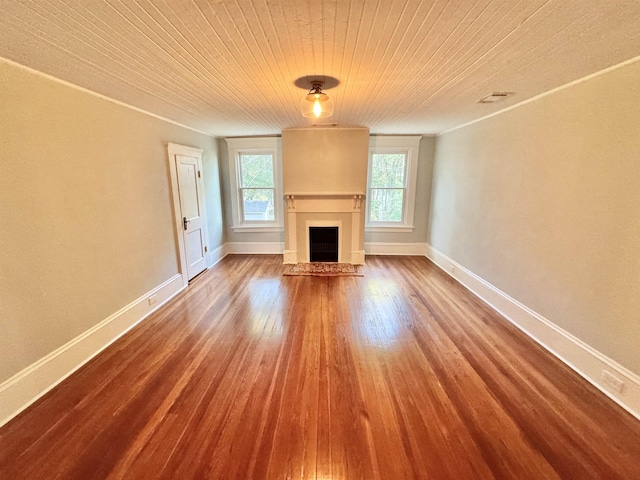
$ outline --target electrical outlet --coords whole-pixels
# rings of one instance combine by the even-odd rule
[[[148,304],[149,306],[154,305],[157,301],[157,295],[155,294],[148,297]]]
[[[602,370],[602,379],[604,384],[610,388],[610,389],[619,393],[622,393],[624,389],[624,381],[620,378],[605,370]]]

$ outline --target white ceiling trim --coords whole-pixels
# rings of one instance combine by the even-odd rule
[[[446,134],[454,131],[483,121],[502,114],[556,93],[589,80],[609,73],[626,66],[640,61],[640,56],[630,59],[613,66],[606,68],[602,70],[585,76],[579,79],[572,81],[543,93],[485,116],[460,125],[447,130],[435,135],[438,136]]]
[[[219,138],[207,132],[180,123],[132,105],[123,102],[93,91],[69,82],[45,73],[39,71],[6,58],[0,57],[0,63],[4,63],[22,70],[29,72],[29,73],[46,79],[73,89],[109,102],[146,115],[154,118],[197,133],[205,135],[212,138]]]

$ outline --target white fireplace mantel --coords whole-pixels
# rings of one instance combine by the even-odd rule
[[[305,212],[353,212],[354,210],[361,211],[361,203],[365,193],[359,192],[340,193],[336,192],[308,193],[289,193],[285,194],[288,212],[294,211]]]
[[[288,247],[284,253],[284,264],[294,264],[299,262],[308,261],[308,252],[298,252],[298,214],[306,214],[328,214],[333,213],[340,214],[351,214],[350,230],[351,234],[351,244],[348,250],[339,252],[340,261],[355,264],[364,264],[364,252],[362,245],[364,231],[361,219],[364,194],[363,192],[289,192],[284,195],[287,207],[287,230],[286,235]],[[322,223],[326,225],[326,220]]]

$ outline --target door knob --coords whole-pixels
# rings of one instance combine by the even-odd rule
[[[189,221],[186,217],[183,217],[183,227],[185,231],[187,230]]]

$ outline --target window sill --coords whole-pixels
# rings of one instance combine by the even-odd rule
[[[365,232],[382,233],[386,232],[389,233],[409,233],[414,231],[415,227],[410,225],[399,225],[395,226],[389,225],[365,225]]]
[[[242,225],[238,226],[232,226],[231,228],[234,232],[243,233],[258,233],[279,232],[283,232],[284,230],[283,226],[277,225],[263,225],[265,226],[257,225]]]

